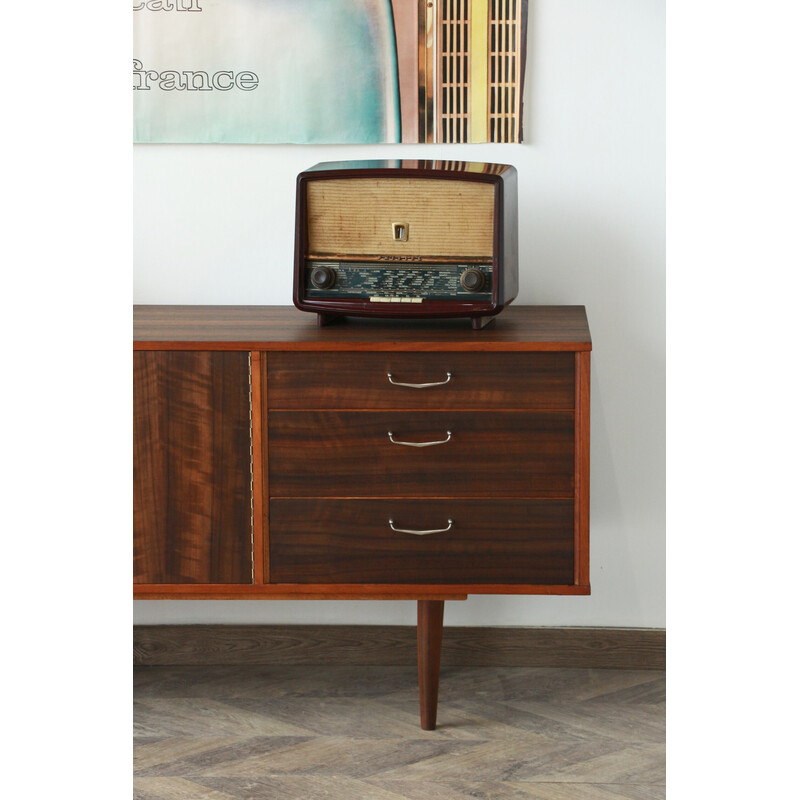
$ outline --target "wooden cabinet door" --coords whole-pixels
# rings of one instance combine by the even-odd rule
[[[250,372],[248,352],[135,351],[134,358],[133,400],[134,418],[134,582],[150,584],[197,583],[252,583]]]

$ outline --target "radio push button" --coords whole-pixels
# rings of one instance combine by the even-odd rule
[[[318,266],[313,269],[310,276],[311,282],[317,289],[326,289],[331,287],[335,284],[336,278],[336,272],[332,268],[324,266]]]
[[[471,268],[464,271],[460,277],[460,284],[466,291],[473,292],[478,292],[485,286],[485,277],[479,269]]]

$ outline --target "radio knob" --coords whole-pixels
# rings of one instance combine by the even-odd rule
[[[479,269],[471,268],[464,271],[460,277],[460,284],[466,291],[473,292],[478,292],[484,287],[485,281],[485,276]]]
[[[311,273],[311,282],[316,288],[325,289],[332,287],[334,285],[336,278],[336,273],[331,267],[320,266],[313,269]]]

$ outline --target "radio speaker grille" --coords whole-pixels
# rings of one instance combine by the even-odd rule
[[[400,178],[366,179],[351,178],[309,182],[307,194],[308,222],[308,252],[310,257],[372,258],[379,255],[390,256],[459,257],[491,260],[493,254],[494,184],[470,181]],[[407,241],[397,241],[393,235],[393,227],[397,222],[407,226]]]

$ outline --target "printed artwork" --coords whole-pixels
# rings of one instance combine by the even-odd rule
[[[198,142],[241,143],[522,142],[522,92],[525,62],[527,0],[134,0],[133,117],[135,142]]]

